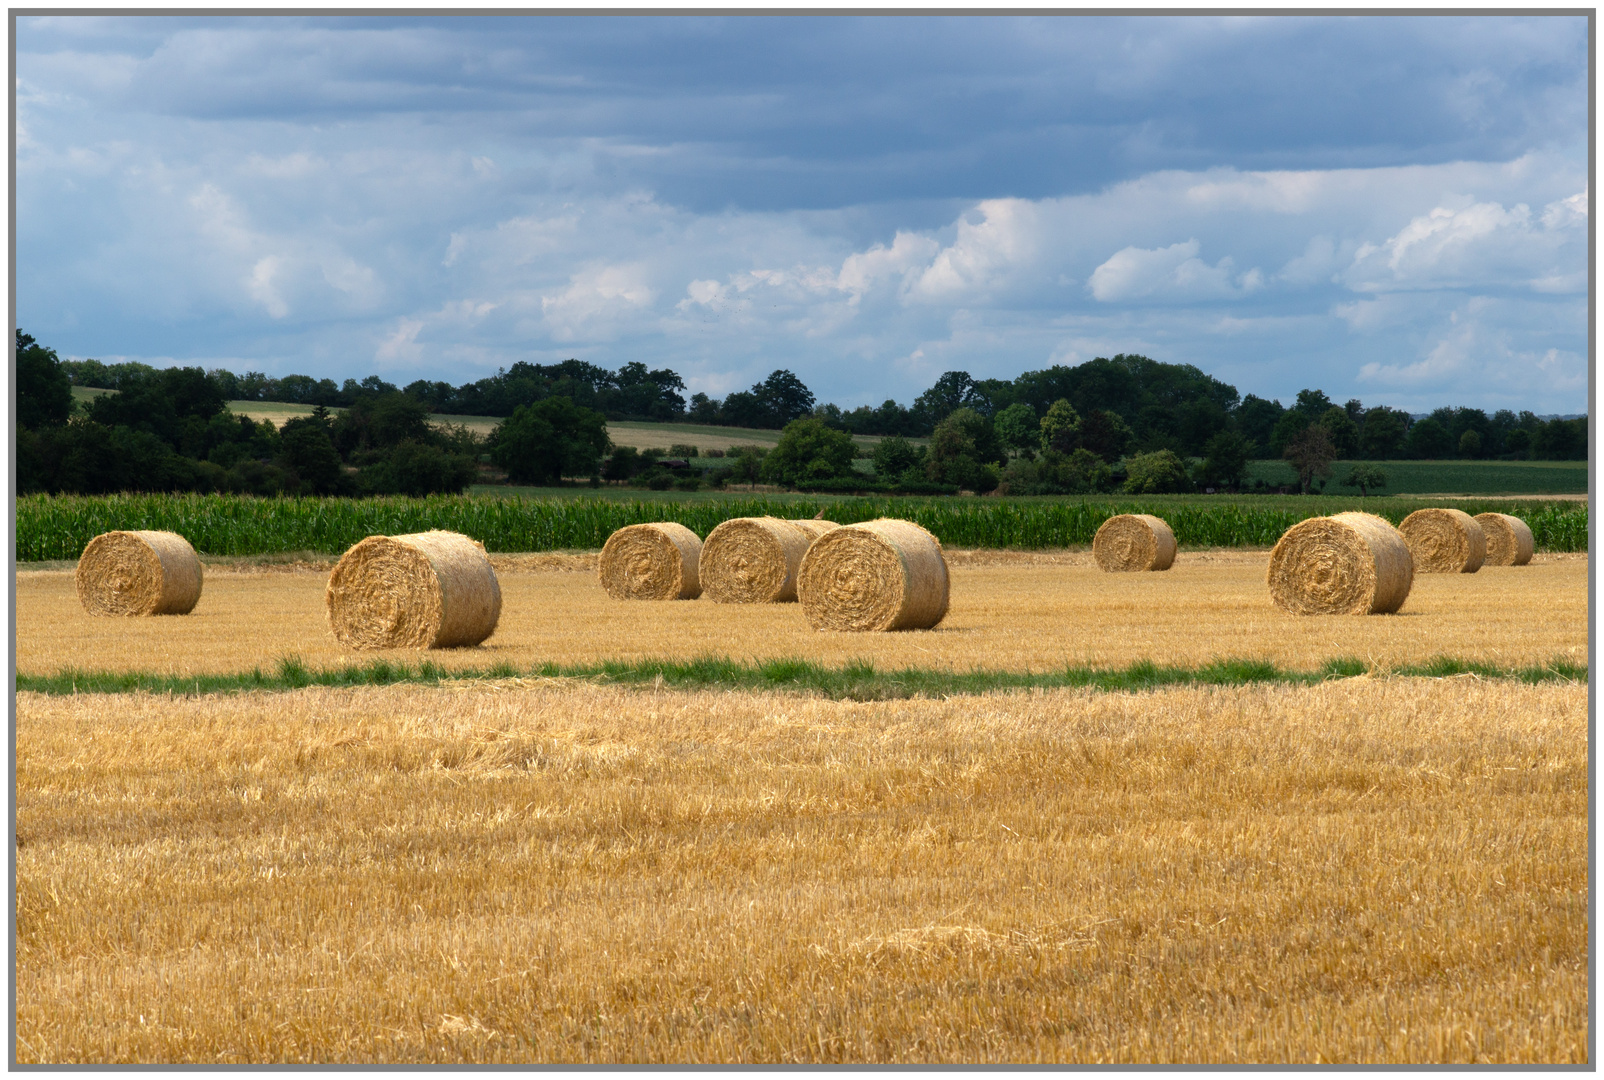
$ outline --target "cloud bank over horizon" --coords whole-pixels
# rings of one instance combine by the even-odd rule
[[[58,16],[17,20],[17,288],[20,325],[65,355],[352,377],[470,381],[523,358],[674,367],[693,389],[720,396],[784,366],[841,406],[912,399],[946,369],[992,378],[1124,352],[1195,365],[1247,392],[1289,400],[1303,386],[1415,410],[1450,404],[1574,413],[1587,409],[1588,188],[1585,18],[1012,18],[202,18]]]

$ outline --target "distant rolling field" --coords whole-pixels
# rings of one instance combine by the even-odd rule
[[[694,445],[701,451],[712,449],[724,450],[741,445],[776,446],[781,432],[777,430],[690,424],[611,421],[606,425],[614,445],[665,449],[676,444]],[[232,412],[258,420],[269,419],[279,426],[292,417],[311,415],[312,406],[287,403],[238,400],[227,403]],[[488,416],[448,414],[430,414],[432,423],[458,425],[487,436],[504,418]],[[861,445],[872,446],[882,440],[877,436],[855,436],[854,441]],[[110,391],[83,391],[86,396]],[[914,439],[917,445],[929,440]]]

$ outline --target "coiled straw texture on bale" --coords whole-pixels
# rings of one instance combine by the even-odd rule
[[[600,580],[606,592],[615,599],[652,600],[696,599],[701,593],[699,564],[703,543],[693,531],[679,523],[660,522],[627,526],[612,533],[604,546],[599,559]]]
[[[462,534],[437,530],[415,534],[367,537],[348,550],[331,573],[326,592],[327,615],[332,632],[344,646],[359,649],[410,648],[446,648],[478,645],[495,631],[501,608],[501,594],[496,577],[482,544]]]
[[[1398,611],[1412,587],[1413,564],[1409,549],[1399,532],[1383,518],[1360,512],[1347,512],[1332,516],[1306,519],[1286,530],[1271,553],[1267,579],[1274,604],[1292,614],[1384,614]]]
[[[1521,566],[1530,563],[1534,549],[1534,539],[1530,527],[1520,518],[1502,513],[1489,512],[1475,515],[1475,520],[1482,528],[1485,539],[1486,553],[1484,565],[1495,566]]]
[[[75,576],[76,592],[85,611],[95,616],[136,616],[191,613],[200,597],[203,584],[203,570],[195,550],[182,535],[164,531],[111,531],[92,538],[78,560]]]
[[[703,589],[708,598],[718,603],[767,603],[796,601],[797,570],[811,543],[810,534],[793,522],[772,517],[732,518],[713,528],[703,545],[698,570]]]
[[[1161,518],[1145,514],[1123,514],[1110,517],[1099,529],[1093,539],[1093,555],[1098,567],[1107,572],[1163,571],[1171,567],[1178,549],[1172,529]]]
[[[1429,573],[1473,573],[1480,569],[1486,554],[1485,534],[1477,520],[1461,510],[1445,508],[1429,508],[1416,511],[1405,518],[1398,528],[1410,550],[1416,572]]]
[[[898,519],[881,519],[831,530],[812,543],[798,573],[798,594],[806,617],[815,630],[880,631],[932,628],[946,615],[949,599],[949,573],[940,545],[934,536],[916,524]]]
[[[789,523],[797,526],[803,530],[807,535],[810,543],[829,531],[839,527],[837,523],[818,518],[808,519],[790,519]]]

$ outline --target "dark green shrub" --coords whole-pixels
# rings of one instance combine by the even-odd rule
[[[1184,462],[1171,450],[1160,450],[1134,457],[1127,463],[1127,477],[1124,484],[1125,492],[1131,494],[1151,494],[1184,492],[1191,488]]]
[[[882,439],[875,449],[873,455],[874,466],[876,475],[886,479],[896,478],[909,469],[922,466],[926,449],[915,445],[898,434]]]
[[[497,427],[491,437],[491,458],[515,483],[536,484],[559,484],[563,477],[588,477],[599,473],[601,457],[609,447],[605,418],[600,412],[577,406],[567,397],[552,397],[534,404],[518,406],[509,418]]]
[[[439,493],[461,493],[476,477],[477,469],[471,458],[464,455],[454,455],[438,447],[407,440],[379,454],[359,472],[358,484],[363,491],[376,494],[403,494],[417,496]]]
[[[761,474],[763,478],[786,485],[794,485],[804,480],[818,480],[851,474],[856,447],[848,434],[830,427],[817,418],[809,416],[789,422],[783,430],[777,446],[762,459]]]

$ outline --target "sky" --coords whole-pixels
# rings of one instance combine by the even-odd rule
[[[1587,411],[1588,191],[1587,23],[1584,16],[856,16],[104,17],[19,17],[16,32],[16,284],[18,325],[63,355],[335,377],[472,381],[519,360],[669,367],[715,398],[785,367],[840,406],[911,400],[949,369],[988,379],[1125,352],[1198,367],[1248,393],[1290,401],[1303,387],[1420,412],[1446,404],[1572,414]]]

